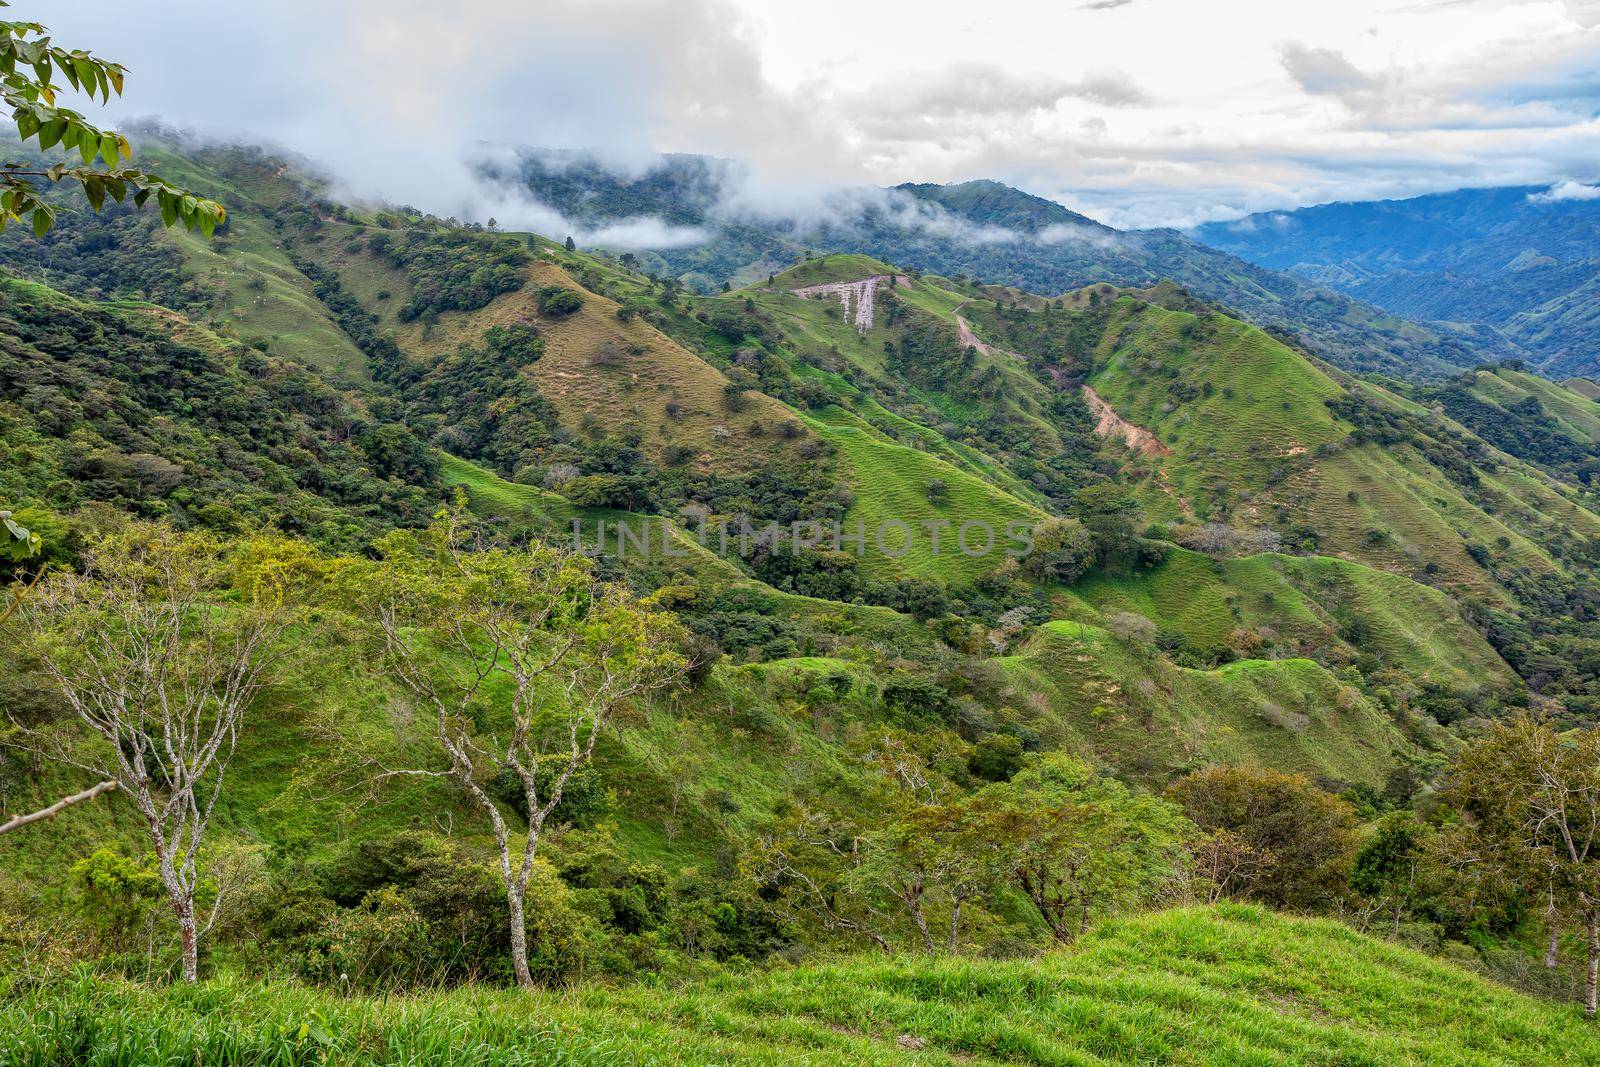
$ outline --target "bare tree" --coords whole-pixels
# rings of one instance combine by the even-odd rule
[[[231,604],[220,601],[239,573],[218,541],[142,524],[105,537],[86,550],[82,572],[50,571],[21,606],[38,662],[74,715],[58,724],[18,727],[47,755],[115,782],[118,792],[129,797],[145,823],[181,937],[183,978],[197,980],[199,931],[195,919],[198,858],[244,725],[246,710],[260,688],[273,644],[286,618],[281,598],[234,592]]]
[[[394,534],[381,545],[384,561],[346,573],[355,601],[367,607],[381,637],[388,672],[431,711],[433,734],[444,768],[383,769],[380,775],[432,775],[454,781],[485,815],[493,830],[509,910],[512,963],[520,987],[534,984],[527,960],[525,906],[539,839],[572,776],[591,759],[601,734],[622,706],[672,682],[683,669],[676,622],[635,600],[625,588],[595,581],[585,559],[540,545],[515,550],[478,543],[459,504],[426,532]],[[485,783],[506,771],[519,785],[526,824],[519,834]]]

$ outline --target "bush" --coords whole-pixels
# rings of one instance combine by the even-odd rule
[[[1173,785],[1167,793],[1203,831],[1228,831],[1248,846],[1259,859],[1249,877],[1239,879],[1234,895],[1282,908],[1313,909],[1328,904],[1345,885],[1357,842],[1355,811],[1347,802],[1321,789],[1302,776],[1245,767],[1212,767],[1197,771]]]
[[[1071,582],[1082,576],[1095,561],[1096,553],[1094,540],[1084,524],[1075,519],[1051,518],[1034,527],[1032,548],[1022,562],[1023,572],[1036,581],[1052,581]]]
[[[581,296],[574,290],[560,286],[546,286],[539,290],[537,296],[537,306],[541,314],[547,317],[559,319],[567,317],[581,310],[583,304]]]
[[[1158,630],[1154,622],[1147,618],[1134,612],[1120,611],[1109,616],[1106,621],[1106,628],[1112,633],[1124,639],[1144,644],[1152,644],[1157,640]]]
[[[990,782],[1008,781],[1023,767],[1023,746],[1020,738],[1007,734],[997,734],[981,739],[974,747],[968,758],[968,768],[974,776]]]

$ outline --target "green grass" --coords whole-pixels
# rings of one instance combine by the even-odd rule
[[[820,437],[834,445],[857,495],[843,522],[847,530],[863,524],[868,536],[862,566],[869,573],[886,577],[907,574],[937,577],[948,582],[970,581],[1003,562],[1009,523],[1031,524],[1045,517],[1041,510],[928,453],[889,441],[880,434],[851,425],[811,418],[807,420]],[[994,549],[983,556],[962,554],[956,540],[959,527],[968,522],[987,523],[994,535]],[[926,523],[947,523],[936,551]],[[930,501],[927,486],[936,479],[947,486],[944,497]],[[980,528],[974,527],[968,544],[975,552],[985,542]],[[914,534],[908,541],[898,527],[886,528],[884,523],[904,522]],[[880,552],[875,533],[884,528],[884,552]]]
[[[784,289],[800,288],[812,285],[859,280],[873,275],[897,273],[897,269],[869,256],[857,254],[833,254],[802,262],[776,275],[773,287]]]
[[[1247,764],[1372,785],[1382,784],[1397,754],[1417,751],[1377,704],[1315,662],[1302,658],[1238,661],[1210,671],[1177,667],[1150,647],[1117,636],[1090,622],[1058,620],[1040,627],[1022,651],[998,661],[1010,682],[1010,698],[1025,723],[1040,733],[1046,744],[1079,752],[1136,780],[1159,786],[1186,770],[1210,763]]]
[[[1504,410],[1533,396],[1554,420],[1563,433],[1574,441],[1584,444],[1600,442],[1600,406],[1594,400],[1566,387],[1529,373],[1500,368],[1493,371],[1479,371],[1474,374],[1472,392],[1480,398]]]
[[[1600,1060],[1600,1033],[1571,1007],[1534,1001],[1465,971],[1326,920],[1294,919],[1244,905],[1180,909],[1104,923],[1073,949],[1033,960],[867,958],[769,973],[734,973],[671,987],[582,988],[529,994],[482,989],[382,998],[342,998],[293,986],[221,980],[192,989],[146,987],[88,979],[24,991],[0,1002],[0,1061],[12,1067],[206,1063],[210,1067],[272,1067],[297,1064],[497,1067],[542,1064],[833,1064],[960,1063],[1248,1065],[1459,1065],[1586,1064]]]
[[[199,190],[229,206],[229,222],[221,240],[211,241],[181,230],[167,231],[162,236],[182,253],[198,282],[210,292],[215,315],[244,340],[266,340],[275,353],[316,370],[338,382],[363,383],[371,379],[365,357],[314,296],[311,283],[289,261],[269,220],[270,212],[291,186],[245,163],[228,172],[206,162],[204,157],[154,148],[141,153],[141,162],[154,165],[168,179]]]
[[[1073,591],[1103,614],[1131,610],[1180,635],[1197,650],[1226,648],[1236,630],[1266,630],[1302,645],[1306,651],[1346,645],[1340,635],[1359,625],[1366,631],[1361,645],[1387,666],[1398,667],[1421,679],[1463,687],[1512,685],[1511,670],[1478,632],[1463,622],[1456,606],[1442,593],[1398,575],[1331,557],[1266,554],[1218,560],[1175,548],[1158,567],[1113,577],[1095,573],[1078,582]]]

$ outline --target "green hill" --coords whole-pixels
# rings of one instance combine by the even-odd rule
[[[1132,777],[1163,783],[1181,771],[1211,763],[1254,764],[1347,782],[1380,785],[1400,756],[1416,756],[1420,745],[1403,733],[1382,706],[1309,659],[1239,660],[1211,670],[1177,667],[1151,647],[1086,622],[1056,621],[1041,626],[1020,653],[1001,660],[1023,720],[1053,746],[1081,752]]]
[[[1330,921],[1286,918],[1246,906],[1175,910],[1101,925],[1075,948],[1032,961],[902,959],[844,962],[654,988],[591,988],[531,995],[473,990],[408,997],[340,998],[286,986],[220,981],[196,989],[157,989],[96,981],[32,990],[0,1003],[0,1061],[23,1067],[52,1063],[199,1062],[224,1066],[310,1062],[346,1065],[497,1065],[548,1063],[800,1064],[987,1063],[1078,1064],[1581,1064],[1600,1059],[1600,1038],[1573,1008],[1540,1003],[1407,949],[1370,939]]]

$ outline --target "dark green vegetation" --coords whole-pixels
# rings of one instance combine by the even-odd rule
[[[1600,284],[1593,248],[1600,233],[1600,207],[1591,196],[1554,197],[1538,186],[1465,190],[1393,201],[1341,203],[1249,216],[1237,222],[1208,224],[1194,234],[1208,244],[1265,267],[1296,272],[1318,283],[1408,317],[1478,325],[1498,330],[1524,353],[1529,363],[1554,376],[1595,374],[1600,325],[1596,302]]]
[[[289,536],[285,567],[333,590],[348,572],[373,596],[401,575],[384,564],[460,490],[489,541],[604,544],[593,573],[670,614],[683,675],[665,691],[625,702],[550,813],[528,883],[528,961],[551,1021],[536,1028],[509,994],[474,989],[390,1004],[340,996],[510,981],[506,900],[491,823],[462,781],[384,774],[381,768],[443,769],[425,694],[384,659],[378,600],[305,592],[267,685],[254,702],[201,863],[198,909],[227,891],[199,966],[224,980],[190,995],[123,985],[172,973],[169,911],[135,811],[117,794],[61,815],[48,831],[0,837],[1,956],[20,977],[2,1014],[42,1062],[73,1040],[118,1063],[155,1050],[257,1063],[359,1047],[370,1059],[489,1044],[584,1060],[702,1041],[705,1057],[840,1060],[940,1056],[1226,1062],[1245,1047],[1273,1060],[1543,1061],[1577,1046],[1569,1014],[1335,926],[1204,908],[1120,921],[1133,910],[1231,897],[1329,913],[1557,997],[1574,993],[1573,939],[1549,972],[1528,961],[1547,924],[1566,937],[1587,921],[1571,908],[1549,918],[1510,860],[1503,880],[1467,885],[1455,844],[1477,812],[1444,788],[1461,746],[1526,710],[1575,729],[1600,709],[1600,518],[1592,488],[1600,405],[1507,365],[1431,382],[1357,376],[1190,295],[1181,256],[1118,285],[1115,261],[1081,264],[1083,287],[1046,297],[849,253],[769,263],[743,288],[704,295],[646,263],[390,209],[344,206],[259,151],[154,148],[150,159],[231,206],[212,244],[127,213],[61,210],[51,236],[5,235],[0,300],[0,500],[66,569],[130,514],[259,554],[263,523]],[[9,732],[0,753],[3,813],[35,809],[87,783]],[[7,630],[0,695],[7,717],[30,728],[71,724],[59,695]],[[1025,226],[1010,191],[908,191],[990,225]],[[515,774],[485,757],[473,780],[516,837],[531,808]],[[750,979],[753,968],[884,948],[953,958],[827,964]],[[430,617],[439,670],[464,670],[478,639],[451,647]],[[97,1005],[131,996],[121,1053]],[[216,612],[242,611],[237,585],[210,590]],[[27,582],[37,565],[7,556],[3,576]],[[879,550],[875,533],[892,521],[911,537]],[[77,960],[99,973],[72,986],[60,975]],[[495,689],[470,726],[494,728]],[[189,1026],[210,1005],[235,1021]],[[1033,547],[1007,554],[1013,525]]]

